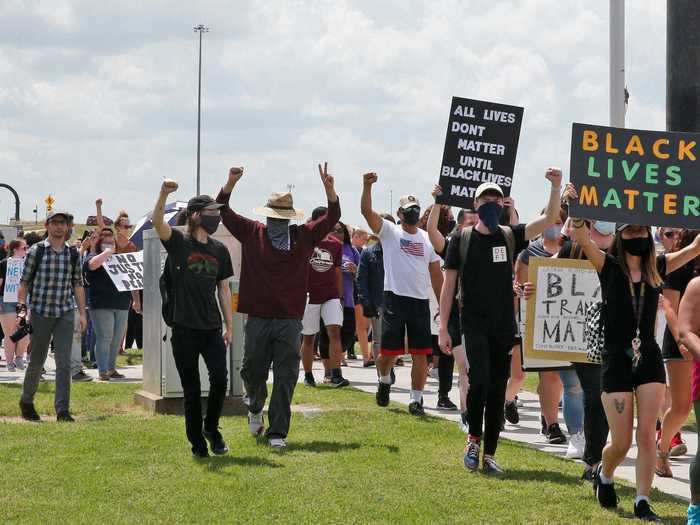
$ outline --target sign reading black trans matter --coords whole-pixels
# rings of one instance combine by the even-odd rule
[[[463,208],[473,208],[473,198],[476,187],[485,182],[494,182],[502,188],[505,196],[509,196],[511,189],[521,126],[524,109],[519,107],[461,98],[453,97],[447,131],[439,182],[443,192],[437,202]]]

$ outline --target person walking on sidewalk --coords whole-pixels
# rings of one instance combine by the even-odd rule
[[[447,248],[445,285],[440,296],[440,326],[439,343],[443,352],[449,353],[456,342],[451,341],[448,328],[458,276],[461,284],[461,322],[469,368],[469,391],[467,395],[467,415],[469,434],[464,455],[465,468],[475,472],[479,467],[482,436],[484,443],[483,471],[488,475],[502,475],[503,471],[494,458],[503,421],[505,396],[516,326],[513,304],[513,256],[527,247],[527,241],[543,233],[547,225],[554,224],[560,207],[561,169],[549,168],[545,175],[551,186],[546,212],[527,224],[500,226],[499,222],[504,206],[504,193],[496,183],[483,183],[476,189],[474,202],[480,220],[475,227],[463,229],[460,235],[452,238]]]
[[[427,358],[433,353],[430,323],[430,313],[428,289],[431,284],[437,296],[443,283],[439,257],[435,252],[426,232],[417,227],[420,216],[420,203],[412,194],[400,197],[398,213],[401,223],[400,227],[384,219],[372,208],[372,185],[378,181],[377,173],[368,173],[363,176],[363,190],[361,200],[361,211],[372,231],[377,234],[382,244],[385,277],[380,358],[377,362],[379,378],[376,400],[378,405],[384,407],[389,404],[392,379],[391,370],[397,357],[404,355],[406,340],[408,344],[408,351],[412,356],[411,386],[409,412],[416,416],[424,416],[423,393],[427,375]]]
[[[23,418],[30,421],[39,421],[40,417],[33,403],[48,352],[50,342],[53,336],[56,367],[55,403],[56,416],[59,422],[74,422],[70,412],[71,356],[75,310],[76,302],[79,318],[79,327],[82,332],[86,329],[85,297],[78,250],[69,246],[65,238],[73,222],[73,216],[65,212],[53,212],[48,215],[46,221],[47,238],[31,247],[27,255],[18,293],[17,316],[17,326],[26,321],[27,309],[27,295],[31,296],[32,311],[31,320],[32,329],[31,358],[25,375],[19,407]]]
[[[176,366],[183,388],[186,434],[192,446],[192,453],[195,458],[208,458],[207,440],[214,454],[221,455],[228,453],[228,448],[218,428],[227,386],[226,348],[230,344],[232,335],[232,300],[229,281],[234,274],[229,250],[219,241],[211,238],[221,222],[220,211],[221,205],[207,195],[195,196],[189,200],[186,208],[187,234],[172,228],[164,220],[164,210],[167,196],[179,188],[174,180],[164,180],[153,213],[153,226],[168,254],[162,280],[167,290],[171,317],[168,321],[172,328],[171,345]],[[205,419],[202,418],[199,360],[201,354],[208,369],[210,386]],[[222,323],[217,298],[225,319],[225,331],[222,338]],[[122,324],[126,318],[124,310]]]
[[[290,225],[290,220],[303,218],[303,212],[294,208],[291,192],[273,193],[264,207],[256,208],[254,212],[267,218],[266,224],[243,217],[229,207],[230,194],[243,175],[243,168],[234,167],[229,170],[228,180],[217,197],[217,202],[224,204],[222,211],[223,224],[242,245],[242,257],[238,311],[248,315],[245,331],[245,347],[241,373],[249,400],[249,431],[256,436],[264,432],[263,410],[267,396],[267,379],[272,365],[274,377],[269,413],[269,427],[266,433],[269,445],[277,450],[285,448],[291,420],[291,403],[299,372],[302,320],[306,304],[309,263],[315,248],[328,234],[340,218],[340,203],[334,187],[334,177],[329,174],[326,163],[318,166],[321,180],[327,197],[327,213],[315,221],[301,225]]]

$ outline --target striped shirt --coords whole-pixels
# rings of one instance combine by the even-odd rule
[[[71,249],[66,243],[59,252],[52,248],[48,239],[31,247],[27,254],[21,281],[26,285],[28,290],[31,295],[32,311],[40,316],[56,318],[61,317],[75,308],[74,295],[74,288],[82,286],[82,282],[80,260],[76,261],[75,267],[71,266]],[[40,246],[43,246],[43,255],[37,268],[37,252]]]

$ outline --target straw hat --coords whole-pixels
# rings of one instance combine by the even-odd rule
[[[304,216],[303,210],[295,210],[292,196],[290,192],[273,192],[264,207],[260,207],[254,208],[253,213],[267,217],[281,219],[302,219]]]

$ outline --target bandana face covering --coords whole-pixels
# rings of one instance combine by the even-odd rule
[[[287,251],[290,249],[289,227],[289,219],[280,219],[267,217],[267,234],[273,246],[277,249]]]
[[[477,212],[480,219],[489,230],[491,233],[495,233],[498,229],[501,215],[503,207],[496,202],[488,202],[483,204],[478,208]]]
[[[413,206],[402,211],[403,219],[403,223],[412,226],[417,224],[420,218],[420,210],[417,206]]]

